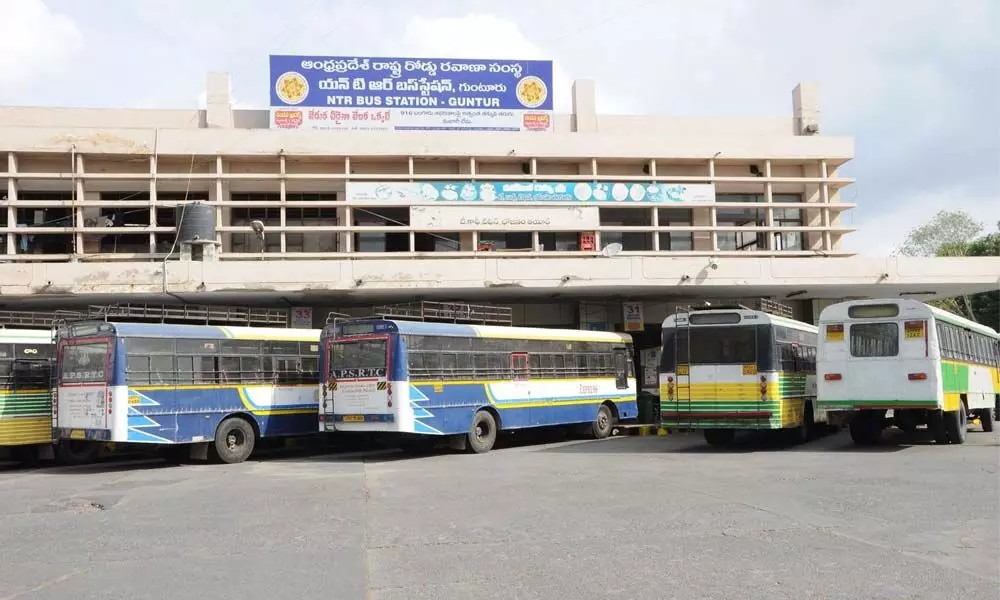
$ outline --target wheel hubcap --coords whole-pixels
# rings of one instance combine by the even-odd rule
[[[227,448],[230,450],[235,450],[242,445],[242,435],[237,431],[232,431],[227,435],[226,440]]]

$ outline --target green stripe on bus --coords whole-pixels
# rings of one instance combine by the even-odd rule
[[[910,407],[915,406],[925,406],[929,408],[937,407],[938,403],[937,400],[932,399],[914,400],[910,399],[906,400],[899,399],[883,400],[872,400],[817,400],[817,407],[821,409],[842,408],[853,408],[857,406],[873,406],[890,408],[894,405]]]
[[[969,385],[969,365],[946,361],[941,361],[941,375],[943,390],[946,393],[950,392],[955,393],[964,393],[968,391]]]
[[[51,414],[51,395],[47,392],[29,392],[27,393],[8,393],[0,394],[0,418],[9,417],[42,416]]]

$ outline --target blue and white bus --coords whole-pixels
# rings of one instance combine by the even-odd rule
[[[317,389],[320,330],[150,324],[132,324],[97,321],[69,324],[57,333],[57,384],[53,407],[54,437],[77,444],[82,457],[88,448],[106,442],[163,445],[198,444],[226,464],[246,460],[260,437],[312,434],[317,430]],[[181,452],[191,452],[192,447],[182,447]]]
[[[450,324],[380,319],[363,319],[334,323],[323,330],[322,351],[320,429],[326,431],[381,432],[451,437],[451,442],[477,454],[492,450],[498,431],[543,426],[581,424],[597,439],[609,436],[617,419],[632,419],[638,415],[631,338],[627,335],[609,332]]]

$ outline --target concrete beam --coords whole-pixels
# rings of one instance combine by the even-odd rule
[[[637,257],[595,258],[362,259],[283,261],[168,262],[166,291],[162,286],[161,263],[80,263],[0,264],[0,303],[9,304],[14,300],[112,296],[118,301],[181,293],[190,302],[211,300],[211,296],[266,301],[279,298],[333,299],[354,296],[376,296],[408,299],[415,296],[522,297],[653,297],[670,295],[731,297],[774,296],[794,298],[897,297],[902,293],[920,300],[1000,289],[1000,258],[784,258],[717,258],[714,269],[707,258]]]
[[[542,135],[496,132],[480,135],[463,132],[439,132],[432,136],[414,135],[408,132],[371,134],[367,132],[211,129],[161,129],[9,127],[0,129],[0,151],[43,153],[52,152],[67,153],[74,144],[78,152],[90,154],[150,154],[155,145],[158,155],[208,156],[231,153],[247,156],[275,156],[281,151],[288,155],[354,156],[513,156],[547,158],[580,158],[582,148],[588,158],[641,159],[654,158],[677,159],[715,158],[730,160],[807,159],[850,160],[854,153],[853,139],[845,137],[809,136],[760,136],[715,134],[686,137],[614,135],[594,133],[553,133]]]

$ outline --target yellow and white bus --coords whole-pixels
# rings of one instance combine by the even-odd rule
[[[663,427],[703,430],[707,443],[715,445],[730,443],[738,430],[780,430],[790,433],[796,442],[806,441],[811,435],[816,425],[825,421],[824,415],[815,407],[816,385],[815,365],[817,329],[809,324],[742,307],[699,309],[668,316],[663,325],[660,373],[661,421]]]
[[[818,358],[818,406],[838,422],[849,422],[853,441],[863,445],[876,443],[889,423],[910,432],[923,423],[928,425],[938,443],[964,443],[970,415],[979,418],[985,431],[993,431],[994,413],[1000,409],[1000,337],[993,329],[918,301],[906,299],[876,299],[841,302],[825,308],[820,315],[820,338]]]
[[[52,365],[54,350],[51,331],[0,329],[0,447],[4,447],[14,460],[28,460],[52,453]]]

